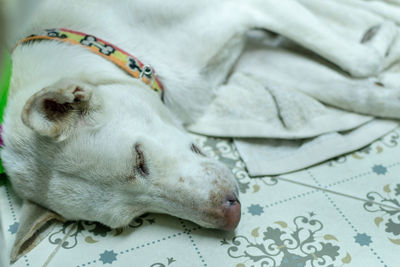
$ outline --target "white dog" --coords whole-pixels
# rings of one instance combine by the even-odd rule
[[[223,82],[244,47],[246,31],[255,28],[284,28],[297,21],[293,18],[279,24],[279,12],[274,13],[274,18],[268,18],[269,8],[274,4],[272,0],[228,1],[103,0],[91,1],[72,0],[66,1],[43,0],[35,2],[35,6],[25,18],[24,23],[13,30],[15,36],[9,41],[10,45],[32,34],[59,34],[62,28],[83,33],[89,36],[85,46],[108,52],[105,43],[95,43],[100,38],[112,46],[119,47],[145,64],[152,84],[155,80],[154,71],[164,91],[164,102],[143,77],[145,65],[137,80],[110,61],[80,45],[74,45],[58,40],[37,40],[18,44],[12,52],[13,72],[3,129],[4,148],[1,154],[4,166],[18,195],[25,200],[28,214],[38,214],[35,221],[21,224],[12,260],[28,249],[26,243],[36,230],[57,214],[66,220],[86,220],[97,221],[114,228],[128,225],[133,218],[147,212],[166,213],[193,221],[205,227],[233,230],[240,221],[240,206],[236,182],[227,168],[219,163],[204,156],[187,135],[183,126],[194,118],[211,98],[214,89]],[[351,58],[330,52],[329,59],[339,64],[344,60],[358,60],[356,50]],[[363,69],[351,70],[360,75],[374,71],[375,62],[364,62]],[[316,34],[311,25],[304,25],[304,31],[297,34]]]

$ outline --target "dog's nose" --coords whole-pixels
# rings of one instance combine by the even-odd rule
[[[237,226],[240,220],[241,214],[241,205],[237,197],[233,194],[230,194],[225,197],[225,203],[223,203],[224,220],[223,224],[221,228],[224,230],[230,231],[234,230]]]

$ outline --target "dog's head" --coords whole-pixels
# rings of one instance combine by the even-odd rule
[[[86,220],[97,221],[113,228],[128,225],[135,217],[147,212],[165,213],[193,221],[204,227],[231,230],[237,226],[240,218],[240,206],[236,182],[228,169],[223,165],[205,156],[153,92],[140,82],[136,86],[120,84],[97,86],[69,80],[63,80],[38,91],[25,102],[21,117],[25,128],[16,134],[10,131],[15,128],[16,122],[6,121],[4,132],[5,148],[2,152],[4,165],[10,176],[14,189],[23,198],[39,204],[69,220]]]

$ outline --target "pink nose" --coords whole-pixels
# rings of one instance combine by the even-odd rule
[[[224,204],[223,203],[224,220],[223,224],[221,228],[222,229],[227,231],[231,231],[235,229],[239,223],[241,216],[241,205],[239,201],[236,196],[232,194],[233,195],[227,195],[225,198],[226,200]]]

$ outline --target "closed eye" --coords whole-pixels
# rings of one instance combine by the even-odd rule
[[[200,155],[206,157],[206,156],[195,144],[191,144],[191,150],[195,153]]]
[[[139,173],[140,175],[144,176],[148,176],[149,174],[149,170],[146,164],[144,155],[140,144],[136,144],[135,146],[136,156],[136,169]]]

